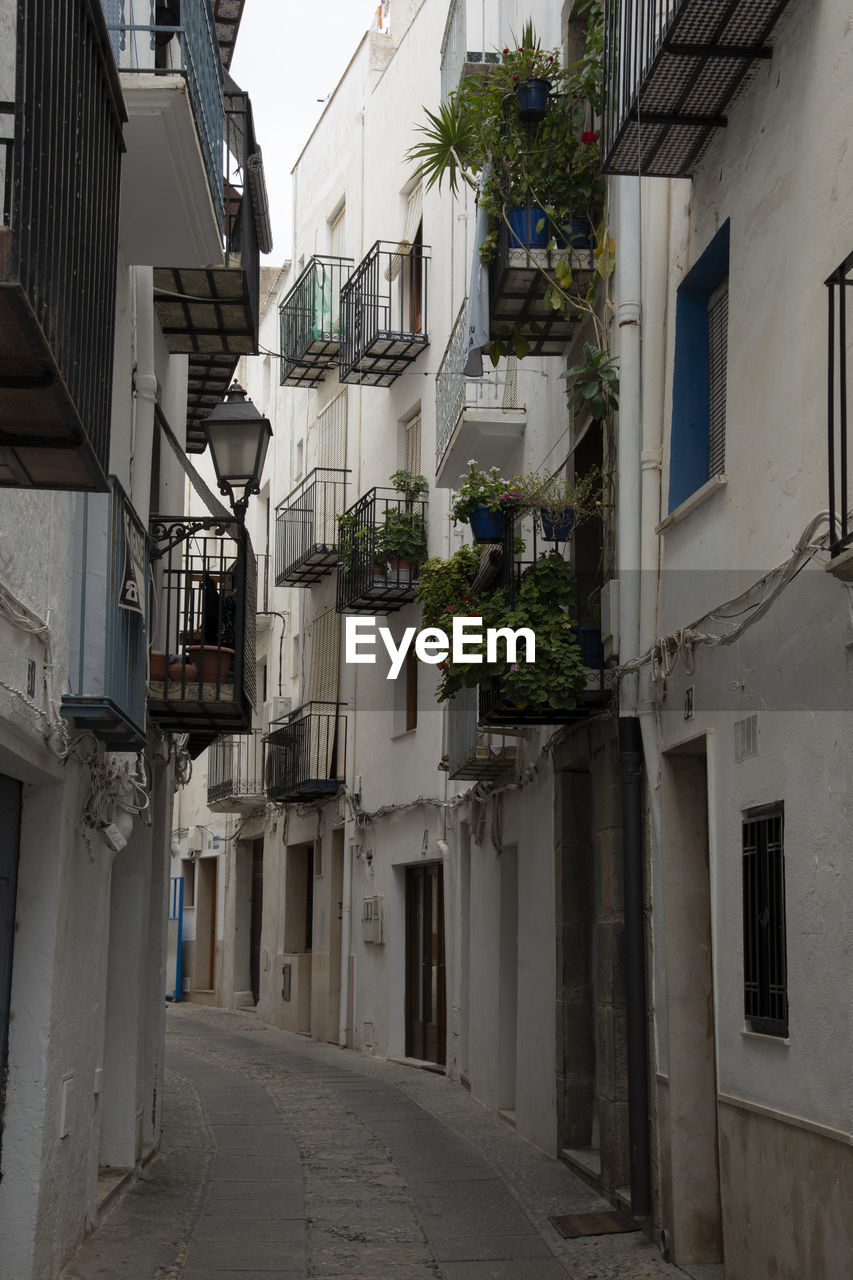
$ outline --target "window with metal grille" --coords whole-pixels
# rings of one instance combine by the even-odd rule
[[[421,413],[417,412],[405,425],[406,437],[406,453],[405,468],[409,475],[418,475],[421,471],[421,428],[422,422]]]
[[[744,1016],[752,1030],[771,1035],[788,1036],[788,1018],[783,834],[784,830],[784,806],[777,804],[745,812],[742,825],[744,972]]]
[[[709,397],[709,478],[724,473],[725,465],[726,397],[728,317],[728,280],[712,294],[708,307]]]

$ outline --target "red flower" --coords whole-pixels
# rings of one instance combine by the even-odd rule
[[[584,145],[597,141],[597,133],[592,131],[584,131],[581,136],[581,143]]]
[[[504,48],[503,50],[503,54],[506,55],[510,54],[509,53],[509,49],[508,48]]]

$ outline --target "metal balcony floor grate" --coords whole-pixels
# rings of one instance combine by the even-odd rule
[[[276,586],[309,587],[316,584],[336,568],[338,561],[338,545],[322,545],[318,544],[297,561],[287,567],[276,579]]]
[[[373,338],[355,362],[345,368],[341,368],[340,381],[344,383],[384,387],[390,386],[418,357],[429,344],[428,336],[421,334],[411,334],[380,331]]]

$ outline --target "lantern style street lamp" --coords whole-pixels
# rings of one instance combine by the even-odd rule
[[[223,402],[216,406],[203,422],[204,431],[209,445],[220,493],[228,497],[238,523],[243,525],[249,497],[260,492],[260,480],[272,431],[271,424],[247,398],[245,390],[235,382],[229,389]],[[237,497],[234,492],[240,489],[243,493]]]

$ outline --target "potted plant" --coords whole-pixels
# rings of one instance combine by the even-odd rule
[[[397,580],[405,582],[417,576],[418,567],[427,559],[427,543],[425,523],[422,513],[391,507],[385,513],[384,522],[376,526],[374,544],[374,561],[377,567],[388,567]]]
[[[520,494],[523,507],[538,516],[545,541],[566,541],[575,527],[601,512],[601,476],[598,468],[594,467],[580,475],[562,475],[555,473],[531,473],[513,478],[513,486]]]
[[[475,459],[471,459],[451,502],[451,514],[454,524],[461,522],[470,524],[474,542],[500,542],[503,537],[506,514],[515,512],[521,504],[521,495],[510,482],[500,476],[498,467],[494,467],[488,472],[481,471]]]

